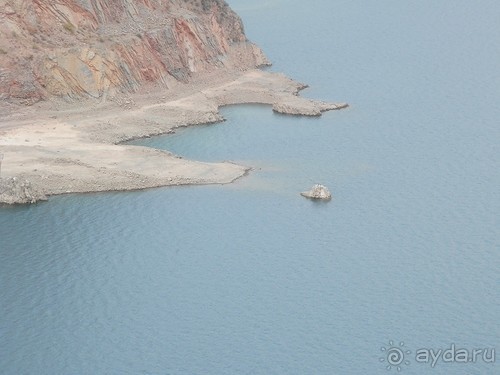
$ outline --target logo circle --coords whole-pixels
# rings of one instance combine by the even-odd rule
[[[398,348],[394,347],[391,347],[387,352],[387,359],[388,363],[392,366],[398,366],[402,364],[404,360],[404,352]]]

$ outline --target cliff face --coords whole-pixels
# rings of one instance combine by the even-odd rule
[[[223,0],[56,0],[0,0],[0,99],[14,100],[18,98],[29,104],[52,96],[67,98],[91,97],[102,99],[116,91],[133,92],[145,85],[159,85],[165,88],[176,82],[188,82],[198,73],[211,72],[215,70],[243,70],[268,63],[259,48],[247,41],[240,18],[229,7]]]

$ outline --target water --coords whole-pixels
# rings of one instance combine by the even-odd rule
[[[275,64],[273,68],[312,85],[303,96],[350,102],[350,110],[325,114],[320,120],[278,116],[265,106],[232,106],[223,109],[224,123],[180,130],[176,135],[140,141],[200,160],[230,160],[256,167],[250,175],[229,186],[183,187],[134,192],[60,196],[37,206],[2,208],[0,217],[0,374],[386,374],[387,356],[380,348],[393,345],[412,352],[401,365],[404,374],[497,374],[499,364],[438,362],[435,367],[415,361],[417,349],[447,349],[453,344],[466,349],[495,348],[500,352],[499,303],[500,268],[499,119],[500,4],[493,1],[417,2],[381,1],[371,4],[359,1],[315,1],[313,5],[293,0],[247,2],[234,0],[229,2],[244,18],[248,36],[261,45]],[[332,189],[335,199],[327,204],[311,202],[297,195],[317,181]]]

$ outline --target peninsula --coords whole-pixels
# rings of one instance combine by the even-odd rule
[[[319,116],[324,111],[345,108],[346,103],[329,103],[301,98],[297,93],[306,86],[280,74],[263,71],[258,68],[269,64],[263,52],[245,37],[241,20],[223,0],[180,1],[176,0],[63,0],[50,4],[40,1],[16,1],[0,0],[0,152],[3,156],[0,180],[0,203],[32,203],[54,194],[139,189],[171,185],[229,183],[245,174],[250,168],[228,162],[208,163],[186,160],[167,152],[145,147],[124,145],[124,141],[142,137],[171,133],[178,127],[223,121],[218,110],[220,106],[243,103],[268,103],[276,112],[297,115]]]

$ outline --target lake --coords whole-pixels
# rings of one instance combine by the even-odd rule
[[[187,158],[208,161],[229,160],[255,168],[249,175],[229,185],[162,188],[143,191],[60,196],[40,205],[0,208],[0,374],[383,374],[400,370],[405,374],[497,374],[500,368],[492,350],[500,351],[500,254],[500,78],[499,69],[500,3],[486,0],[445,2],[384,0],[376,2],[319,0],[312,2],[293,0],[256,1],[230,0],[230,5],[243,17],[248,37],[264,49],[277,70],[311,86],[302,96],[350,103],[350,109],[326,113],[320,118],[300,118],[274,114],[269,106],[253,105],[223,107],[224,123],[179,129],[176,134],[133,142],[169,150]],[[334,197],[330,203],[308,201],[298,194],[316,183],[328,185]],[[425,353],[441,353],[437,361],[425,361]]]

